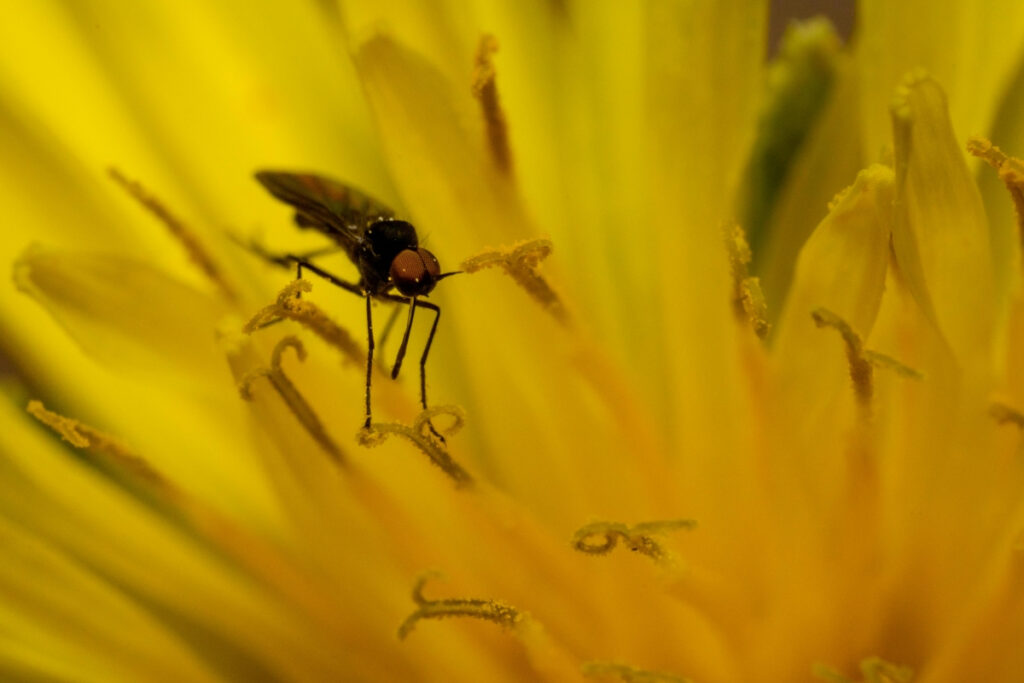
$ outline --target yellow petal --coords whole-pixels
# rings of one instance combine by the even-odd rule
[[[980,196],[965,162],[964,153],[954,134],[946,108],[946,98],[938,84],[928,76],[918,73],[907,77],[892,106],[896,180],[896,226],[893,232],[893,247],[899,272],[921,307],[937,326],[962,364],[982,368],[991,361],[996,304],[989,230]]]
[[[255,675],[277,670],[281,675],[299,677],[330,672],[332,658],[293,615],[252,582],[242,581],[228,564],[211,560],[210,549],[184,534],[141,501],[124,493],[46,438],[6,401],[0,403],[0,427],[20,447],[4,449],[0,482],[0,516],[26,526],[33,536],[108,585],[118,586],[118,596],[127,595],[142,613],[156,615],[157,624],[176,623],[171,643],[157,628],[151,648],[186,670],[191,665],[180,649],[181,639],[202,638],[211,646],[207,652],[213,666],[227,664],[218,658],[236,656],[229,664]],[[71,612],[83,615],[99,607],[63,586],[46,583],[40,589],[54,592],[52,599],[63,599]],[[122,602],[109,605],[113,613],[140,613]],[[287,641],[295,648],[293,656],[285,655],[280,646]],[[173,566],[175,581],[167,582],[166,568]]]
[[[783,35],[777,56],[768,67],[767,76],[769,91],[759,123],[758,131],[741,189],[742,213],[739,218],[754,252],[760,259],[763,255],[761,245],[766,239],[764,232],[770,220],[781,190],[804,143],[814,129],[826,104],[831,101],[839,64],[839,39],[829,20],[820,17],[804,22],[791,24]]]
[[[1024,40],[1024,5],[1014,0],[994,0],[983,4],[956,2],[862,0],[859,6],[856,52],[860,72],[865,156],[869,159],[879,158],[882,149],[890,144],[888,126],[883,113],[891,92],[911,69],[926,68],[950,93],[950,112],[954,127],[962,135],[988,132],[1000,102],[1020,64],[1020,46]]]
[[[843,187],[863,167],[857,113],[857,97],[855,75],[848,59],[843,59],[836,66],[835,80],[827,103],[792,164],[789,174],[776,200],[755,259],[753,270],[761,279],[769,321],[777,320],[791,284],[798,255],[810,235],[828,209],[828,205],[839,188]]]
[[[148,678],[155,670],[180,680],[213,681],[220,679],[184,645],[166,623],[79,563],[6,517],[0,516],[0,542],[5,550],[5,560],[0,565],[0,588],[9,598],[0,609],[0,616],[5,624],[4,647],[0,652],[3,670],[10,674],[11,661],[23,660],[26,673],[45,671],[60,678],[99,681],[121,678]],[[74,663],[74,670],[63,670],[69,661]]]
[[[771,351],[777,363],[783,394],[794,403],[785,409],[801,416],[800,424],[812,425],[826,418],[835,419],[836,410],[830,403],[840,391],[845,399],[851,396],[846,355],[839,337],[833,331],[819,329],[812,319],[812,311],[823,307],[846,322],[864,341],[872,330],[881,302],[889,256],[889,241],[893,223],[891,204],[894,196],[894,178],[891,170],[881,165],[874,165],[859,173],[855,182],[835,199],[828,215],[817,227],[800,253],[788,298],[778,323]]]
[[[212,331],[226,309],[211,297],[185,286],[147,265],[121,257],[35,248],[25,253],[17,264],[15,278],[18,286],[45,307],[90,354],[106,363],[119,368],[154,369],[171,362],[201,378],[218,369],[224,372]]]
[[[359,90],[351,66],[339,48],[340,37],[317,5],[266,2],[198,7],[87,2],[70,5],[45,0],[19,12],[18,22],[4,22],[0,35],[10,59],[0,60],[0,82],[26,120],[38,121],[86,167],[98,170],[112,164],[160,189],[169,203],[218,227],[226,223],[249,227],[262,217],[251,200],[260,193],[251,179],[252,170],[264,165],[292,165],[337,172],[355,182],[386,186],[365,106],[359,97],[349,96]],[[68,102],[74,102],[75,116],[68,117]]]

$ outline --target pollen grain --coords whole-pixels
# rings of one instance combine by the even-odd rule
[[[274,348],[270,367],[256,370],[244,376],[239,384],[239,392],[245,400],[252,400],[252,384],[256,378],[266,377],[291,411],[318,445],[339,465],[345,465],[346,461],[342,450],[330,436],[316,413],[281,368],[281,359],[284,351],[289,348],[294,349],[299,361],[305,360],[306,352],[299,339],[289,335],[281,339]]]
[[[693,529],[696,525],[696,521],[688,519],[680,519],[648,522],[637,524],[631,527],[621,523],[609,522],[596,522],[585,525],[576,531],[572,540],[573,547],[582,552],[595,555],[603,555],[611,552],[621,540],[630,550],[647,556],[660,563],[668,562],[671,558],[670,553],[656,540],[655,536],[671,531],[682,529]]]
[[[223,294],[227,300],[234,302],[238,299],[237,293],[228,281],[222,270],[208,251],[194,233],[158,199],[153,195],[139,182],[126,177],[117,168],[109,167],[108,175],[133,198],[165,225],[173,237],[182,244],[189,258]]]
[[[430,433],[433,418],[439,415],[449,415],[453,420],[452,424],[441,431],[443,437],[451,436],[463,426],[465,419],[463,411],[455,406],[436,406],[421,411],[411,426],[395,422],[381,423],[373,423],[370,427],[360,430],[357,437],[361,445],[369,448],[381,444],[389,435],[398,435],[410,441],[454,481],[457,487],[466,487],[473,483],[473,477],[452,458],[445,448]]]
[[[281,319],[287,319],[296,321],[339,350],[347,361],[358,364],[365,362],[365,352],[350,334],[334,322],[319,308],[311,302],[300,297],[301,293],[311,291],[312,287],[310,281],[298,279],[293,281],[281,290],[275,302],[259,310],[242,328],[245,333],[250,334]]]
[[[551,252],[553,248],[552,241],[545,239],[536,239],[518,243],[509,247],[487,250],[462,262],[459,267],[463,272],[472,273],[491,267],[500,267],[561,323],[568,324],[569,316],[559,296],[547,281],[538,271],[538,266]]]
[[[496,71],[493,61],[493,55],[498,51],[498,42],[494,35],[485,34],[481,37],[475,56],[471,90],[479,102],[485,123],[487,141],[493,163],[501,173],[507,174],[511,173],[513,164],[509,142],[507,122],[501,106],[496,81]]]
[[[465,616],[494,622],[504,627],[516,627],[524,618],[518,609],[495,600],[481,599],[451,599],[429,600],[423,596],[422,591],[427,581],[438,576],[437,572],[428,572],[418,578],[413,588],[412,597],[418,608],[403,621],[398,630],[398,638],[405,639],[420,620],[431,618],[436,619],[441,618]]]

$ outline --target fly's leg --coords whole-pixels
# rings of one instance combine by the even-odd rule
[[[288,254],[283,257],[296,264],[297,268],[297,279],[301,279],[303,269],[306,269],[321,277],[331,283],[343,289],[361,297],[367,295],[362,286],[342,279],[319,267],[300,255],[294,255]]]
[[[426,378],[425,369],[428,356],[438,326],[440,315],[440,308],[435,304],[417,300],[414,305],[431,310],[436,314],[428,336],[420,361],[420,372],[421,402],[423,409],[427,409],[426,388]]]
[[[435,315],[419,364],[420,370],[420,391],[421,405],[424,410],[428,409],[426,390],[426,366],[427,360],[439,322],[440,314],[440,307],[433,303],[420,300],[415,297],[408,299],[394,295],[385,295],[383,298],[398,302],[407,303],[410,307],[410,314],[405,333],[392,372],[392,378],[396,378],[400,370],[402,360],[404,356],[411,327],[414,312],[416,308],[423,308],[433,311]],[[433,424],[428,422],[430,430],[442,443],[446,443],[445,439],[436,429]]]
[[[374,338],[372,326],[372,314],[371,297],[368,291],[365,295],[366,304],[367,332],[368,340],[366,370],[365,393],[365,416],[364,429],[370,429],[372,413],[371,410],[371,383],[373,362],[374,342]]]
[[[385,344],[397,321],[401,308],[398,306],[394,306],[383,329],[380,334],[380,338],[378,342],[383,354]],[[378,356],[378,363],[381,367],[382,371],[386,371],[382,358]]]

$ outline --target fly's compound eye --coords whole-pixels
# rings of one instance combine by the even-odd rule
[[[422,249],[410,250],[402,250],[393,260],[390,269],[390,278],[400,293],[406,296],[423,296],[427,294],[434,288],[437,278],[440,274],[440,267],[438,261],[429,251]]]

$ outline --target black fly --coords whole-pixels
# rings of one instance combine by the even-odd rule
[[[270,259],[281,264],[296,264],[298,278],[305,268],[342,288],[365,298],[368,342],[365,393],[365,429],[371,426],[371,376],[374,346],[371,307],[371,299],[409,304],[409,313],[405,330],[391,374],[392,378],[397,378],[405,354],[416,308],[424,308],[434,312],[435,317],[420,360],[420,393],[422,408],[427,409],[425,365],[438,324],[441,309],[435,304],[420,299],[431,292],[438,281],[455,273],[441,273],[439,262],[431,252],[420,247],[414,225],[396,218],[393,211],[376,200],[349,186],[317,175],[260,170],[254,176],[274,197],[296,209],[295,221],[298,226],[317,230],[334,240],[336,246],[301,255],[290,254]],[[310,259],[315,256],[343,249],[358,270],[361,279],[355,284],[339,278],[313,264]]]

